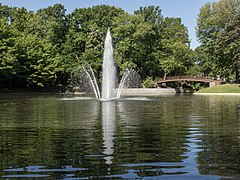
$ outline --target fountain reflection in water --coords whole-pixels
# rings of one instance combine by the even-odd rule
[[[109,27],[108,29],[105,40],[104,47],[104,51],[102,69],[102,79],[101,86],[102,84],[101,94],[100,92],[98,84],[93,71],[90,65],[81,66],[74,74],[71,78],[71,83],[70,87],[70,91],[90,92],[90,88],[94,93],[97,99],[106,100],[118,99],[120,98],[122,89],[132,87],[130,88],[139,87],[140,85],[140,79],[141,79],[137,72],[133,69],[126,69],[125,73],[123,74],[122,78],[118,87],[116,85],[116,69],[114,64],[113,53],[112,39],[110,31]]]
[[[109,101],[107,102],[102,102],[102,117],[103,123],[102,127],[103,131],[103,139],[104,149],[103,153],[105,156],[104,158],[106,162],[106,164],[112,164],[113,155],[114,151],[114,140],[115,136],[116,110],[116,106],[115,101]]]

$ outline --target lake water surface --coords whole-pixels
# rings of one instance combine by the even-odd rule
[[[240,179],[240,96],[206,96],[182,95],[153,98],[128,98],[115,101],[102,102],[94,99],[85,98],[65,98],[59,95],[0,94],[0,179],[18,179],[16,178],[31,179],[179,179]]]

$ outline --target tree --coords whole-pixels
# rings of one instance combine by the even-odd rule
[[[41,31],[43,36],[47,39],[53,44],[57,46],[58,50],[61,50],[62,46],[65,41],[65,37],[67,30],[67,25],[68,21],[66,15],[66,10],[63,5],[59,4],[55,4],[55,5],[42,9],[38,10],[36,13],[36,15],[40,17],[43,22],[41,28],[42,29],[37,29]]]
[[[236,78],[236,82],[240,81],[239,80],[238,75],[238,65],[237,61],[238,56],[237,54],[238,48],[233,47],[237,47],[238,41],[234,41],[234,42],[230,40],[233,36],[230,35],[239,27],[237,20],[239,15],[239,11],[240,1],[238,0],[220,0],[219,2],[215,2],[211,4],[209,3],[202,7],[198,16],[197,23],[197,35],[207,55],[211,65],[214,64],[214,70],[213,68],[214,75],[219,75],[222,77],[229,78],[233,75],[235,70]]]
[[[156,46],[161,38],[161,23],[163,18],[161,14],[159,7],[150,6],[148,7],[140,7],[140,10],[135,11],[133,16],[126,13],[121,16],[117,17],[114,22],[113,35],[116,42],[116,56],[117,62],[120,68],[121,72],[124,72],[126,68],[134,68],[141,74],[142,78],[146,78],[148,76],[156,76],[159,74],[158,61],[157,63],[156,53],[159,49]]]
[[[83,64],[88,63],[94,68],[95,74],[99,77],[101,73],[102,68],[103,48],[104,41],[107,30],[108,27],[112,28],[112,24],[115,17],[120,16],[124,11],[121,9],[113,6],[103,5],[97,5],[99,6],[94,6],[90,8],[80,8],[75,10],[70,14],[68,15],[69,23],[68,31],[66,36],[66,40],[63,56],[69,59],[64,59],[65,65],[69,64],[66,70],[71,72],[71,69],[76,67],[76,64]]]
[[[113,25],[114,25],[113,32],[113,36],[115,43],[116,41],[115,48],[115,58],[116,62],[119,67],[121,75],[123,73],[124,73],[127,68],[133,68],[137,70],[139,70],[139,68],[138,64],[141,60],[142,59],[139,60],[140,55],[139,54],[141,50],[137,45],[137,43],[135,40],[135,36],[134,36],[137,29],[137,26],[143,22],[143,18],[140,16],[130,15],[126,13],[115,19]]]
[[[193,52],[193,60],[194,64],[193,65],[189,70],[188,74],[196,76],[210,76],[210,77],[214,76],[213,74],[214,64],[210,64],[211,62],[210,60],[209,62],[203,46],[198,46]]]
[[[163,29],[162,25],[164,20],[163,16],[161,14],[161,10],[158,5],[157,7],[151,6],[147,6],[149,7],[140,7],[140,9],[134,12],[134,14],[138,15],[142,15],[144,23],[139,25],[137,28],[136,35],[136,40],[137,44],[141,47],[141,53],[139,58],[142,58],[139,65],[141,68],[141,72],[144,79],[148,76],[152,76],[154,78],[160,74],[159,71],[161,71],[159,66],[157,52],[161,51],[161,47],[158,46],[159,41],[161,41],[162,37],[162,33]]]
[[[61,60],[59,48],[60,47],[54,39],[55,34],[51,32],[59,32],[53,28],[46,28],[48,25],[53,23],[50,17],[47,21],[40,16],[32,12],[28,12],[25,8],[21,8],[14,11],[14,19],[11,25],[15,38],[14,51],[17,60],[16,65],[16,72],[15,81],[24,84],[42,86],[50,86],[55,85],[56,80],[58,72],[62,71],[61,64],[60,65]]]
[[[14,53],[13,54],[14,39],[9,25],[8,18],[6,17],[1,17],[0,20],[0,81],[2,81],[9,82],[9,86],[11,87],[11,83],[12,77],[13,76],[16,74],[16,68],[14,64],[15,64],[17,60]]]
[[[230,64],[233,66],[236,73],[235,76],[236,82],[239,83],[240,81],[240,49],[239,44],[240,46],[240,9],[237,9],[237,12],[234,14],[233,19],[230,20],[225,26],[225,30],[220,33],[219,36],[219,43],[221,47],[222,52]]]
[[[179,18],[165,18],[163,24],[163,29],[161,43],[160,41],[161,50],[159,53],[159,60],[160,66],[164,72],[164,79],[168,74],[177,75],[182,75],[186,73],[190,66],[192,66],[191,57],[190,41],[189,40],[187,28],[181,23],[181,19]]]
[[[59,84],[64,83],[65,70],[65,66],[64,57],[63,53],[66,42],[66,35],[68,31],[69,20],[68,19],[66,14],[66,10],[64,6],[60,4],[55,4],[55,5],[47,7],[48,8],[41,9],[36,12],[36,15],[40,17],[43,22],[42,26],[38,27],[43,36],[41,36],[44,40],[45,38],[46,46],[47,47],[52,48],[48,62],[49,61],[53,63],[53,66],[48,68],[52,69],[51,73],[54,77],[50,82],[50,84],[58,85]],[[54,74],[52,74],[53,72],[54,70]]]
[[[190,60],[191,52],[189,46],[189,42],[187,30],[179,18],[164,18],[161,14],[161,8],[152,6],[142,7],[131,15],[125,12],[121,9],[113,6],[101,5],[85,8],[76,9],[68,15],[63,5],[59,4],[55,4],[46,8],[40,9],[35,13],[24,8],[11,8],[0,5],[0,66],[0,80],[12,82],[17,86],[22,85],[48,87],[57,86],[64,82],[70,76],[74,69],[84,64],[90,64],[98,79],[101,79],[104,42],[108,27],[112,31],[115,59],[117,67],[121,75],[128,68],[134,68],[144,79],[148,77],[154,78],[168,74],[177,75],[186,73],[192,64]]]

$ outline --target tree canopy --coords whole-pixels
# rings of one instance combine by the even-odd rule
[[[197,21],[197,34],[198,38],[202,44],[201,51],[207,55],[203,63],[205,67],[209,69],[209,74],[213,75],[217,75],[230,80],[234,78],[236,82],[239,82],[240,58],[240,50],[239,46],[240,42],[240,0],[219,0],[218,2],[210,3],[205,4],[200,10]],[[235,78],[233,77],[235,73]]]
[[[145,7],[141,7],[132,14],[127,13],[122,9],[114,6],[100,5],[87,8],[79,8],[68,14],[64,6],[60,4],[56,4],[52,6],[33,12],[23,8],[10,7],[0,4],[0,81],[2,86],[27,87],[55,87],[61,85],[65,85],[67,79],[74,70],[83,64],[90,64],[99,80],[101,77],[103,52],[105,35],[108,27],[110,27],[113,37],[115,62],[120,75],[124,72],[126,68],[134,68],[144,79],[148,77],[161,77],[168,75],[183,75],[188,73],[193,64],[193,53],[190,47],[190,42],[187,29],[182,23],[180,18],[175,18],[163,17],[160,7],[151,6]],[[226,42],[223,36],[233,36],[232,32],[231,34],[222,34],[222,43],[226,43],[232,47],[232,42]],[[231,56],[236,56],[236,54],[231,54]],[[232,25],[227,27],[231,29]]]

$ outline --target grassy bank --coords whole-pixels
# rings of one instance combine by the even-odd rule
[[[221,84],[223,85],[218,85],[211,87],[205,88],[198,91],[197,93],[240,93],[240,85],[238,84]]]

